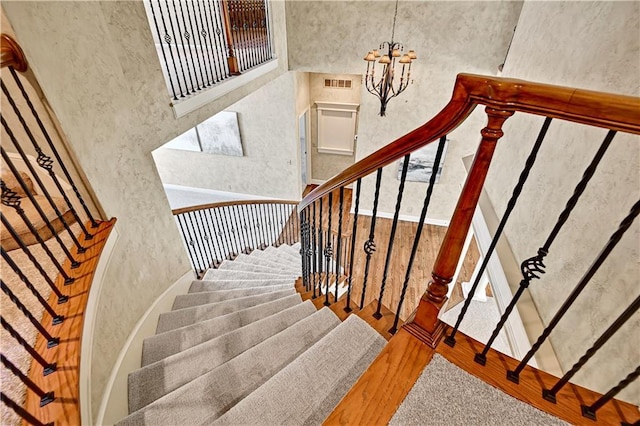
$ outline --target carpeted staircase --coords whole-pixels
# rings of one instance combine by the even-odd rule
[[[217,269],[207,271],[202,281],[194,281],[187,294],[177,296],[171,312],[161,314],[155,335],[146,339],[143,344],[142,367],[129,375],[129,414],[119,425],[237,424],[319,424],[325,419],[381,350],[386,342],[376,331],[354,314],[343,322],[328,308],[316,309],[311,301],[303,302],[295,287],[295,281],[300,275],[301,262],[297,246],[282,245],[254,251],[249,255],[240,254],[234,261],[226,261]]]

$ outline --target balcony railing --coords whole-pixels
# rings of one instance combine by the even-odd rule
[[[223,81],[269,61],[273,58],[269,19],[268,0],[147,0],[145,4],[149,21],[162,70],[172,99],[177,101],[205,90]]]

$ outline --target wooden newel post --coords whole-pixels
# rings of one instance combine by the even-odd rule
[[[435,347],[443,336],[445,325],[438,320],[438,315],[447,298],[448,285],[452,279],[462,252],[463,246],[471,224],[473,215],[480,196],[489,167],[497,142],[503,135],[502,127],[507,118],[513,115],[513,111],[499,110],[487,106],[488,125],[481,131],[482,138],[478,148],[472,165],[435,263],[431,280],[425,293],[422,297],[414,317],[405,327],[409,332],[430,346]]]
[[[221,4],[222,8],[222,13],[225,25],[225,34],[227,43],[228,53],[227,51],[228,57],[227,57],[230,75],[240,75],[239,67],[237,58],[235,55],[234,41],[230,16],[231,15],[230,2],[229,0],[222,0]]]

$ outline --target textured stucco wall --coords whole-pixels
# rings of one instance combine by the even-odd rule
[[[504,58],[521,6],[521,2],[423,2],[399,1],[395,39],[403,42],[406,49],[415,49],[419,58],[412,66],[413,84],[403,93],[389,102],[386,117],[378,117],[380,105],[376,97],[363,90],[359,118],[356,160],[361,159],[432,118],[449,101],[456,74],[466,72],[495,75]],[[363,74],[366,70],[365,54],[390,37],[395,1],[293,1],[286,4],[289,61],[290,69],[309,72]],[[428,218],[448,220],[452,214],[459,191],[466,175],[461,159],[474,151],[479,139],[479,131],[485,121],[480,110],[475,119],[452,134],[442,178],[434,191]],[[385,212],[393,212],[398,186],[397,173],[399,165],[393,164],[384,169],[379,210]],[[419,216],[427,184],[407,182],[402,214]],[[373,196],[372,179],[366,179],[362,190],[361,209],[370,209]]]
[[[283,75],[225,109],[238,112],[238,120],[244,153],[243,157],[238,157],[162,148],[156,150],[153,154],[161,179],[164,183],[278,198],[300,199],[298,165],[294,73],[288,73]]]
[[[505,76],[548,83],[637,96],[640,92],[640,27],[640,4],[636,2],[528,2],[524,6],[504,70]],[[548,323],[640,195],[640,139],[636,136],[618,134],[603,159],[596,173],[566,225],[553,244],[546,262],[546,274],[531,283],[530,290],[543,322]],[[534,255],[543,244],[588,164],[605,136],[606,130],[553,122],[505,235],[520,262]],[[640,292],[638,281],[640,274],[640,226],[637,220],[550,337],[562,368],[567,371],[606,328]],[[498,214],[502,214],[518,176],[542,123],[541,117],[514,117],[508,121],[505,137],[498,146],[488,179],[487,190]],[[577,383],[605,392],[632,371],[640,363],[640,315],[636,314],[575,379]],[[636,382],[623,398],[640,403],[640,387]]]
[[[309,84],[310,99],[312,104],[311,111],[311,148],[312,178],[324,181],[339,173],[343,170],[351,165],[355,162],[355,155],[337,155],[333,154],[319,153],[317,149],[318,139],[318,111],[315,102],[320,101],[360,104],[361,95],[360,75],[342,74],[326,74],[310,73]],[[352,80],[352,89],[336,88],[328,88],[324,87],[324,78],[334,79]],[[354,141],[354,149],[357,149],[356,144]]]
[[[283,2],[273,2],[271,12],[279,69],[178,120],[174,119],[142,1],[44,2],[3,2],[3,6],[46,96],[59,119],[78,160],[106,213],[117,218],[119,235],[106,275],[99,303],[91,369],[92,410],[95,417],[108,378],[118,354],[133,326],[152,302],[172,283],[190,268],[152,159],[151,151],[286,71],[286,43]]]

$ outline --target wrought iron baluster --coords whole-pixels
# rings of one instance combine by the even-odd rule
[[[271,59],[273,55],[271,43],[271,28],[269,14],[269,5],[267,1],[264,1],[264,8],[265,16],[264,21],[266,37],[266,46],[268,55],[268,59]]]
[[[192,253],[193,248],[189,243],[189,239],[183,223],[183,213],[175,216],[178,223],[183,240],[186,247],[193,270],[197,272],[198,268],[195,262],[195,254]]]
[[[47,312],[52,316],[52,324],[55,325],[62,323],[64,319],[64,315],[58,315],[26,276],[3,248],[0,247],[1,256],[7,263],[25,285],[36,298]],[[61,295],[63,296],[58,296],[58,304],[66,303],[68,300],[68,296]],[[52,281],[45,275],[46,280],[49,285],[55,287]],[[57,296],[59,292],[54,291]]]
[[[187,244],[192,249],[194,262],[196,265],[196,272],[199,276],[205,271],[205,266],[200,256],[199,250],[196,247],[196,243],[195,239],[192,234],[193,232],[193,226],[192,221],[188,213],[185,213],[182,218],[184,222],[184,228],[186,231],[185,235]]]
[[[187,14],[191,31],[191,36],[190,38],[193,43],[193,51],[195,51],[195,55],[198,63],[198,67],[200,72],[200,76],[202,80],[202,84],[201,88],[203,89],[208,86],[208,76],[206,73],[206,68],[203,64],[202,51],[201,43],[200,46],[200,53],[198,50],[198,44],[197,42],[200,38],[200,34],[197,27],[197,19],[195,30],[193,24],[195,12],[195,5],[193,4],[193,0],[189,1],[185,1],[184,4],[187,11]],[[189,10],[189,2],[192,5],[193,13]],[[181,0],[181,10],[183,3]],[[186,28],[186,21],[185,26]]]
[[[455,344],[455,336],[462,320],[466,313],[490,259],[502,235],[503,231],[524,187],[538,154],[552,120],[550,117],[546,117],[542,127],[527,159],[518,181],[513,190],[511,198],[508,202],[504,213],[488,249],[482,261],[481,265],[453,329],[450,335],[445,338],[445,343],[453,347]]]
[[[85,239],[90,240],[94,236],[88,232],[77,213],[53,169],[54,163],[50,156],[45,155],[30,129],[18,107],[3,82],[0,82],[1,87],[15,114],[22,126],[37,154],[37,163],[42,169],[46,170],[75,219],[85,235]],[[39,186],[43,194],[53,209],[76,246],[79,253],[84,253],[86,250],[77,239],[71,230],[65,219],[50,195],[46,187],[32,165],[24,151],[17,140],[7,126],[8,133],[13,143],[28,169]]]
[[[215,261],[213,267],[216,268],[219,266],[224,257],[218,242],[217,233],[214,226],[214,221],[211,208],[210,208],[203,211],[203,214],[206,220],[207,224],[208,234],[207,234],[210,241],[215,258]]]
[[[517,384],[519,380],[519,374],[559,322],[566,312],[570,307],[613,250],[640,212],[640,200],[634,204],[627,216],[623,219],[618,228],[611,236],[609,240],[587,271],[549,323],[540,336],[515,370],[508,372],[507,378]]]
[[[71,263],[71,268],[74,269],[80,266],[80,264],[69,251],[51,223],[46,214],[35,198],[11,161],[4,148],[0,149],[2,157],[25,194],[49,231]],[[43,239],[22,208],[20,198],[17,194],[5,185],[4,181],[2,181],[2,203],[15,209],[22,219],[41,245],[45,245]],[[2,124],[5,124],[4,118],[1,118]],[[71,278],[69,283],[74,282]],[[45,249],[50,253],[49,248]],[[68,278],[65,272],[65,278]]]
[[[303,282],[306,290],[307,284],[307,279],[306,256],[304,255],[306,248],[305,232],[306,226],[306,209],[303,209],[300,213],[300,220],[302,232],[301,237],[301,246],[299,252],[301,256],[301,262]]]
[[[165,0],[166,9],[167,13],[166,13],[173,36],[172,40],[175,40],[177,59],[179,62],[182,75],[182,79],[186,90],[182,92],[183,96],[191,94],[191,92],[185,71],[185,66],[179,50],[178,42],[170,8],[169,0]],[[168,33],[165,37],[165,41],[169,42],[170,37],[167,37]],[[176,73],[176,77],[179,83],[180,82],[180,78]],[[162,15],[164,22],[164,14],[160,14]],[[185,59],[186,61],[186,53],[184,53]],[[180,33],[180,29],[178,29],[178,33]],[[184,51],[184,43],[183,45],[183,53]],[[175,4],[174,7],[175,10]],[[176,18],[177,21],[177,15]]]
[[[356,191],[354,213],[352,231],[350,248],[349,267],[349,272],[347,293],[346,302],[345,309],[344,307],[345,312],[351,312],[350,301],[352,287],[353,269],[353,263],[354,259],[357,230],[358,213],[359,207],[360,196],[361,182],[361,178],[358,178],[356,185]]]
[[[198,217],[198,211],[192,211],[187,214],[189,218],[192,225],[193,238],[197,246],[198,251],[203,264],[203,272],[210,268],[212,261],[210,263],[209,259],[210,257],[204,239],[204,230],[201,222]]]
[[[387,280],[389,267],[391,259],[399,215],[408,168],[410,154],[408,154],[404,157],[404,161],[401,172],[401,176],[396,203],[394,216],[393,218],[387,250],[380,291],[376,311],[373,315],[374,318],[378,319],[382,318],[381,310],[383,298]]]
[[[338,233],[336,250],[337,248],[336,257],[336,272],[335,295],[335,300],[337,303],[338,297],[338,291],[339,279],[341,275],[341,261],[342,239],[343,208],[344,198],[344,187],[340,187],[339,194]]]
[[[0,322],[2,326],[29,354],[35,361],[43,367],[43,375],[45,376],[50,374],[56,371],[57,367],[56,363],[50,363],[45,360],[17,331],[7,322],[5,318],[0,316]]]
[[[582,415],[592,420],[596,420],[596,412],[605,404],[617,395],[621,391],[640,376],[640,365],[634,371],[629,374],[614,387],[590,406],[582,405],[581,407]],[[633,424],[637,426],[637,422]]]
[[[411,275],[413,265],[417,252],[418,247],[420,242],[425,220],[436,179],[438,171],[446,143],[446,135],[440,138],[429,182],[423,203],[423,205],[417,227],[411,252],[409,258],[406,271],[393,325],[388,331],[394,335],[397,331],[401,310],[406,294]]]
[[[261,203],[257,205],[257,209],[261,219],[261,228],[265,238],[263,246],[263,249],[271,245],[270,238],[271,238],[268,229],[267,222],[268,224],[268,219],[265,212],[264,204],[262,203]]]
[[[255,228],[255,219],[253,213],[252,204],[245,204],[244,208],[246,216],[251,247],[250,246],[251,251],[252,251],[258,248],[258,239],[257,234]]]
[[[330,283],[331,267],[330,263],[333,256],[332,237],[332,210],[333,192],[329,192],[328,197],[328,222],[327,239],[326,237],[327,244],[324,251],[326,266],[325,291],[325,299],[324,306],[330,306],[329,293],[330,293],[329,289]]]
[[[324,255],[323,226],[324,217],[323,214],[323,206],[324,202],[322,198],[319,201],[319,207],[318,230],[317,228],[318,236],[318,286],[318,296],[322,296],[322,287]]]
[[[618,316],[618,317],[596,341],[592,346],[572,367],[550,390],[544,389],[542,395],[545,400],[556,403],[556,394],[581,368],[620,328],[632,315],[640,309],[640,296],[638,296],[624,312]]]
[[[26,215],[20,204],[20,201],[15,192],[8,189],[3,181],[1,181],[2,195],[1,202],[5,205],[14,208],[35,238],[64,279],[65,284],[68,285],[74,282],[74,278],[69,276],[62,267]],[[26,246],[22,241],[18,234],[11,225],[6,218],[2,214],[2,222],[9,231],[14,239],[21,247],[25,251]]]
[[[47,331],[33,315],[29,310],[11,290],[5,283],[4,281],[0,279],[0,288],[7,296],[25,316],[47,341],[47,347],[50,348],[54,347],[58,345],[60,340],[56,337],[54,337]]]
[[[171,72],[164,46],[162,42],[163,38],[161,34],[157,19],[156,14],[153,3],[153,0],[149,0],[149,7],[152,13],[152,16],[159,42],[160,42],[160,49],[162,53],[163,59],[166,69],[167,74],[173,95],[173,100],[178,100],[177,94],[171,76]],[[169,52],[171,58],[171,54],[172,55],[169,42],[166,43],[169,47]],[[157,6],[160,6],[159,1]],[[166,33],[166,27],[165,29],[165,35]]]
[[[264,231],[262,227],[262,220],[260,215],[259,210],[256,204],[252,204],[252,209],[254,213],[256,233],[258,237],[259,243],[257,248],[261,250],[266,246],[265,241],[266,241]]]
[[[228,207],[220,207],[221,215],[224,214],[224,221],[225,229],[230,238],[234,245],[235,249],[232,255],[232,259],[236,257],[241,251],[239,242],[237,238],[236,225],[233,223],[231,221],[230,213],[227,208]]]
[[[268,203],[269,219],[269,224],[273,236],[272,241],[273,241],[272,246],[277,247],[278,238],[277,225],[277,219],[275,214],[274,213],[274,205],[270,203],[269,205]]]
[[[220,71],[222,66],[218,54],[219,49],[218,49],[215,31],[215,24],[211,15],[212,14],[211,5],[205,0],[197,0],[202,2],[204,10],[203,17],[206,30],[206,34],[208,37],[208,45],[210,48],[210,58],[212,66],[211,68],[212,74],[212,81],[216,83],[222,80],[224,72]]]
[[[216,24],[216,33],[217,35],[216,42],[220,63],[223,64],[225,73],[222,79],[229,77],[231,74],[231,70],[227,59],[229,54],[233,55],[233,46],[228,46],[226,42],[225,31],[226,23],[224,20],[222,8],[222,2],[215,0],[213,9],[214,13],[211,15],[211,19],[215,18]]]
[[[188,46],[189,34],[187,31],[182,5],[182,1],[178,0],[179,1],[174,0],[172,3],[174,8],[176,25],[179,33],[186,65],[188,78],[191,85],[191,91],[194,93],[199,90],[197,75],[195,75],[195,64],[192,53],[189,48],[189,54],[188,56],[187,51],[185,45],[185,37],[187,40],[187,44]],[[180,23],[180,16],[178,15],[178,11],[176,7],[176,3],[180,4],[180,8],[182,13],[182,22],[184,29],[184,33]],[[189,63],[189,55],[191,57],[191,64]],[[194,75],[195,77],[195,84],[194,81]]]
[[[216,222],[216,232],[218,245],[219,244],[223,246],[222,251],[222,255],[221,262],[225,260],[230,259],[230,254],[233,250],[231,244],[231,240],[226,234],[227,227],[225,223],[222,219],[222,208],[218,208],[214,207],[212,210],[212,214],[215,216]]]
[[[248,245],[249,245],[248,241],[247,226],[245,222],[244,217],[241,206],[237,205],[233,205],[233,210],[234,210],[240,226],[240,233],[239,233],[242,244],[242,253],[248,254]]]
[[[316,289],[318,281],[318,273],[317,250],[317,239],[316,218],[317,220],[316,211],[316,200],[312,204],[312,226],[310,235],[311,241],[311,247],[312,253],[311,253],[313,277],[312,284],[313,289],[313,293],[312,297],[315,298],[316,296]]]
[[[592,161],[585,171],[581,180],[578,184],[575,189],[543,247],[539,248],[537,255],[524,261],[521,266],[523,279],[520,283],[519,287],[495,328],[482,353],[476,354],[475,361],[482,365],[486,362],[486,355],[493,342],[504,325],[524,291],[529,285],[532,279],[539,279],[541,274],[545,273],[544,259],[549,253],[552,244],[559,232],[566,222],[591,178],[594,174],[597,167],[611,143],[616,133],[615,131],[609,131],[603,141]]]
[[[200,43],[201,43],[204,56],[203,59],[208,78],[208,86],[215,84],[216,80],[213,63],[214,63],[212,45],[207,42],[207,36],[210,36],[206,13],[203,13],[202,9],[201,0],[194,0],[198,8],[198,15],[200,28],[199,35]],[[196,17],[196,23],[198,20]]]
[[[46,392],[44,391],[30,379],[16,366],[10,361],[6,357],[4,354],[0,354],[0,362],[31,390],[35,393],[40,397],[40,408],[52,402],[55,399],[54,392]]]
[[[216,262],[214,258],[215,257],[214,248],[211,240],[209,236],[210,230],[206,218],[206,213],[202,210],[198,210],[193,213],[197,217],[197,221],[200,229],[201,239],[203,240],[202,245],[205,251],[209,268],[213,268]]]
[[[10,408],[23,419],[30,424],[34,426],[53,426],[53,423],[43,424],[45,423],[40,422],[37,418],[27,411],[20,405],[15,402],[4,393],[0,391],[0,400],[6,405]]]
[[[363,309],[366,293],[366,289],[370,265],[372,254],[376,251],[376,247],[374,239],[375,237],[375,229],[380,187],[382,174],[382,168],[378,168],[376,176],[376,181],[373,205],[373,210],[369,235],[368,239],[364,244],[364,250],[366,254],[366,259],[362,291],[360,305],[360,309]]]
[[[45,138],[50,149],[57,161],[58,166],[59,166],[76,196],[87,216],[91,222],[93,228],[97,228],[98,224],[86,205],[85,202],[68,170],[60,156],[50,136],[38,114],[15,70],[11,67],[8,67],[20,91],[40,129]]]

